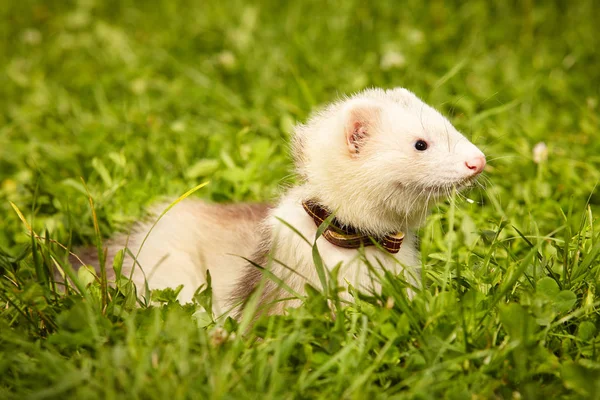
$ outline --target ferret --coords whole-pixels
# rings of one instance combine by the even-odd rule
[[[420,260],[415,230],[424,222],[428,207],[438,199],[473,183],[487,163],[484,154],[452,126],[448,120],[405,88],[389,89],[368,89],[333,103],[312,115],[306,123],[297,125],[292,136],[292,153],[300,183],[286,192],[276,204],[211,204],[197,200],[184,200],[167,213],[155,226],[141,250],[140,246],[151,225],[142,223],[128,236],[123,235],[109,240],[107,266],[111,266],[115,253],[127,245],[137,260],[126,257],[123,266],[123,275],[131,274],[139,293],[143,293],[146,282],[151,290],[184,285],[177,298],[181,302],[189,302],[199,286],[206,283],[206,272],[211,271],[214,314],[220,315],[231,312],[238,316],[245,302],[259,286],[263,291],[259,298],[263,306],[270,304],[269,313],[280,313],[299,304],[299,300],[276,301],[290,296],[276,280],[284,282],[287,288],[303,295],[306,282],[319,289],[320,281],[313,259],[313,241],[322,222],[326,228],[315,244],[326,268],[331,269],[339,264],[338,285],[351,285],[362,290],[379,290],[362,256],[376,269],[385,269],[403,278],[417,289],[420,285]],[[266,268],[274,278],[261,283],[266,272],[256,265]],[[342,293],[343,298],[350,299],[349,293]]]

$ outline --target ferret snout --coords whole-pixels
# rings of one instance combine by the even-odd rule
[[[470,170],[471,170],[472,174],[475,175],[480,174],[483,170],[485,168],[486,162],[485,156],[481,155],[478,155],[466,161],[465,162],[466,167]]]

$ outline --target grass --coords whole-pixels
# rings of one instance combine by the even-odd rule
[[[600,49],[597,31],[598,4],[594,0],[573,2],[385,1],[220,2],[166,1],[19,1],[1,2],[0,15],[0,398],[378,398],[598,398],[600,391],[599,329],[600,232],[598,183],[600,179]],[[356,304],[328,312],[324,295],[312,290],[304,305],[285,316],[262,318],[252,328],[229,321],[215,324],[202,307],[207,297],[179,306],[170,291],[159,293],[160,305],[137,307],[126,282],[108,290],[86,273],[79,273],[81,287],[66,295],[56,293],[47,271],[66,260],[59,242],[67,247],[96,242],[95,221],[103,239],[141,217],[147,206],[163,196],[172,200],[206,180],[211,182],[193,195],[216,201],[272,200],[293,178],[286,143],[294,121],[303,121],[314,107],[368,86],[406,86],[443,112],[489,156],[484,189],[464,193],[472,201],[456,198],[439,204],[420,233],[423,262],[429,287],[408,303],[397,280],[383,276],[384,290],[380,296],[356,295]],[[9,202],[14,203],[38,237],[33,238]],[[547,147],[546,157],[534,158],[534,146],[542,141]],[[94,199],[95,222],[88,198]]]

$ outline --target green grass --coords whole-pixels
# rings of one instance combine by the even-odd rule
[[[265,398],[571,398],[600,396],[599,318],[600,248],[600,196],[596,186],[600,181],[600,42],[597,35],[600,6],[593,0],[543,2],[375,1],[264,1],[253,4],[242,1],[18,1],[0,3],[0,398]],[[460,198],[440,203],[421,232],[423,260],[429,287],[408,304],[396,279],[385,278],[381,297],[357,296],[356,305],[328,312],[322,294],[312,293],[303,307],[282,316],[261,319],[252,328],[229,321],[215,325],[199,303],[181,306],[165,291],[162,306],[135,307],[126,286],[106,291],[97,283],[66,296],[54,292],[46,274],[55,261],[64,264],[65,252],[55,242],[70,246],[95,242],[94,222],[82,176],[95,204],[100,233],[105,238],[142,216],[147,206],[163,196],[171,200],[208,179],[211,183],[193,195],[216,201],[272,200],[292,179],[287,143],[292,123],[304,120],[312,108],[368,86],[405,86],[442,111],[489,156],[484,189],[464,193],[473,203]],[[533,162],[533,146],[542,141],[548,146],[547,160]],[[33,240],[9,202],[15,203],[40,238]]]

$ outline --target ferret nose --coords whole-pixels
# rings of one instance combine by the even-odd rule
[[[486,160],[484,156],[477,156],[465,162],[466,167],[471,170],[474,175],[478,174],[482,172],[486,164]]]

